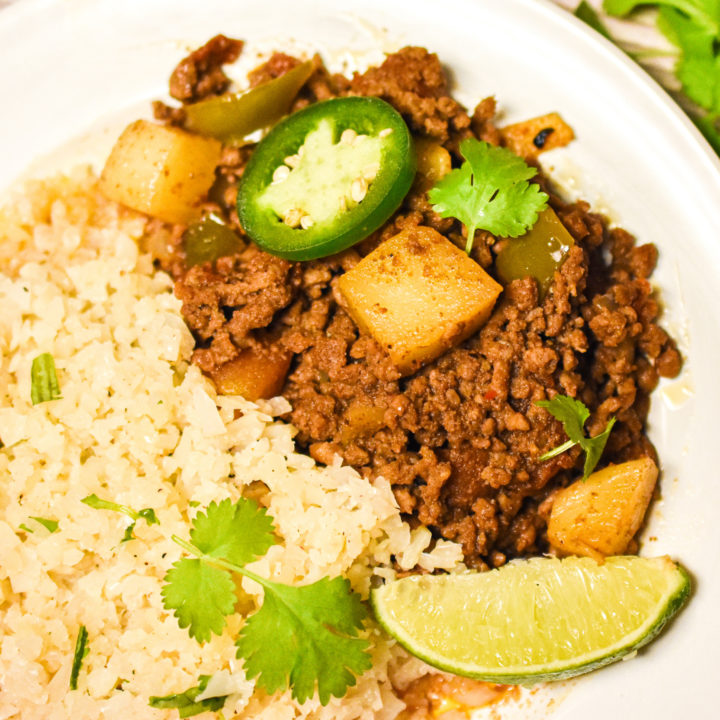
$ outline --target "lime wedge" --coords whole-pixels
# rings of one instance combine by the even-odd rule
[[[571,677],[610,663],[648,643],[683,605],[690,593],[690,580],[686,571],[667,557],[651,558],[617,556],[600,565],[590,558],[537,558],[513,562],[490,572],[431,576],[410,576],[375,589],[370,597],[377,620],[409,652],[436,667],[457,674],[492,682],[525,684]]]

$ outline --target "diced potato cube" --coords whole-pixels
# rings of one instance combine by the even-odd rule
[[[417,169],[416,182],[422,189],[429,189],[452,170],[452,160],[449,152],[439,142],[426,138],[420,138],[415,141],[415,146],[417,157]]]
[[[510,125],[500,129],[501,136],[506,146],[518,155],[526,159],[534,159],[542,152],[567,145],[574,139],[574,133],[571,127],[556,113],[548,114]]]
[[[249,348],[242,351],[237,358],[224,364],[211,375],[216,386],[218,393],[226,395],[240,395],[249,400],[254,401],[263,398],[270,398],[280,394],[286,378],[292,357],[291,353],[280,351],[272,351],[264,352]]]
[[[341,432],[341,443],[347,444],[357,438],[367,436],[376,432],[383,426],[384,422],[385,408],[366,404],[358,400],[359,401],[353,401],[344,413],[344,423]]]
[[[177,128],[159,125],[145,120],[138,120],[127,127],[116,142],[105,165],[100,182],[100,189],[108,198],[167,222],[185,224],[200,217],[199,202],[204,199],[215,179],[215,169],[220,159],[221,143],[213,139],[192,134]]]
[[[410,374],[475,332],[487,319],[502,288],[474,261],[447,239],[430,227],[413,227],[403,231],[384,242],[339,279],[338,286],[346,302],[348,311],[362,331],[370,335],[385,349],[402,374]]]
[[[623,554],[643,522],[658,477],[658,469],[652,459],[646,457],[640,459],[610,466],[590,475],[586,481],[579,480],[558,492],[554,500],[548,525],[548,538],[551,545],[562,554],[586,555],[601,561],[605,556]]]

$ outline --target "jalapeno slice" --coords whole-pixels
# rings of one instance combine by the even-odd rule
[[[316,103],[284,119],[259,143],[245,169],[238,188],[237,208],[240,222],[246,233],[262,248],[268,252],[290,260],[309,260],[337,253],[364,239],[383,224],[399,206],[411,186],[415,172],[416,158],[410,133],[400,114],[385,102],[377,98],[347,97]]]

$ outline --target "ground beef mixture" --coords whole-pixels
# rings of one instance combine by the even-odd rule
[[[639,245],[622,229],[612,229],[584,203],[567,204],[551,193],[551,204],[576,241],[544,299],[533,279],[516,280],[506,287],[489,321],[478,333],[411,376],[403,378],[377,343],[361,333],[344,309],[334,281],[382,241],[408,226],[429,225],[463,248],[462,226],[453,219],[442,219],[431,210],[425,191],[417,184],[389,223],[365,242],[341,254],[313,262],[293,263],[268,255],[248,241],[241,253],[186,270],[180,248],[163,262],[173,272],[186,319],[198,342],[193,360],[209,375],[248,348],[271,347],[293,357],[283,391],[293,406],[288,418],[298,429],[297,441],[320,463],[329,463],[337,454],[368,477],[387,477],[403,513],[435,534],[462,543],[467,563],[479,569],[501,565],[510,557],[546,550],[545,527],[553,492],[579,475],[583,460],[577,447],[543,463],[538,456],[567,440],[561,425],[534,402],[560,393],[581,399],[590,409],[589,434],[601,433],[611,415],[617,418],[601,464],[656,454],[644,431],[650,396],[660,377],[677,375],[682,361],[673,341],[657,323],[659,308],[648,279],[658,256],[654,245]],[[494,124],[495,100],[482,100],[471,116],[450,96],[446,77],[436,56],[420,48],[406,48],[388,57],[382,65],[351,78],[330,75],[316,57],[315,71],[296,101],[296,109],[319,99],[349,94],[383,97],[403,115],[414,134],[442,142],[458,164],[457,143],[470,135],[498,145],[502,138]],[[221,91],[227,86],[220,64],[236,55],[240,46],[217,38],[182,62],[171,79],[172,94],[184,102]],[[234,209],[236,185],[252,148],[226,148],[209,206],[242,234]],[[283,74],[299,61],[278,53],[249,76],[253,85]],[[497,238],[478,231],[472,256],[492,274]],[[176,109],[163,116],[171,123],[182,117]],[[365,419],[360,432],[352,419],[360,412]]]

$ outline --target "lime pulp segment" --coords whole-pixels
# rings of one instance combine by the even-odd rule
[[[537,558],[509,563],[500,569],[482,573],[433,576],[412,576],[387,584],[372,591],[372,605],[379,623],[408,650],[432,665],[451,672],[493,682],[528,683],[567,678],[613,662],[649,642],[684,603],[689,594],[690,584],[687,572],[667,557],[649,558],[622,556],[609,558],[601,565],[588,558]]]

